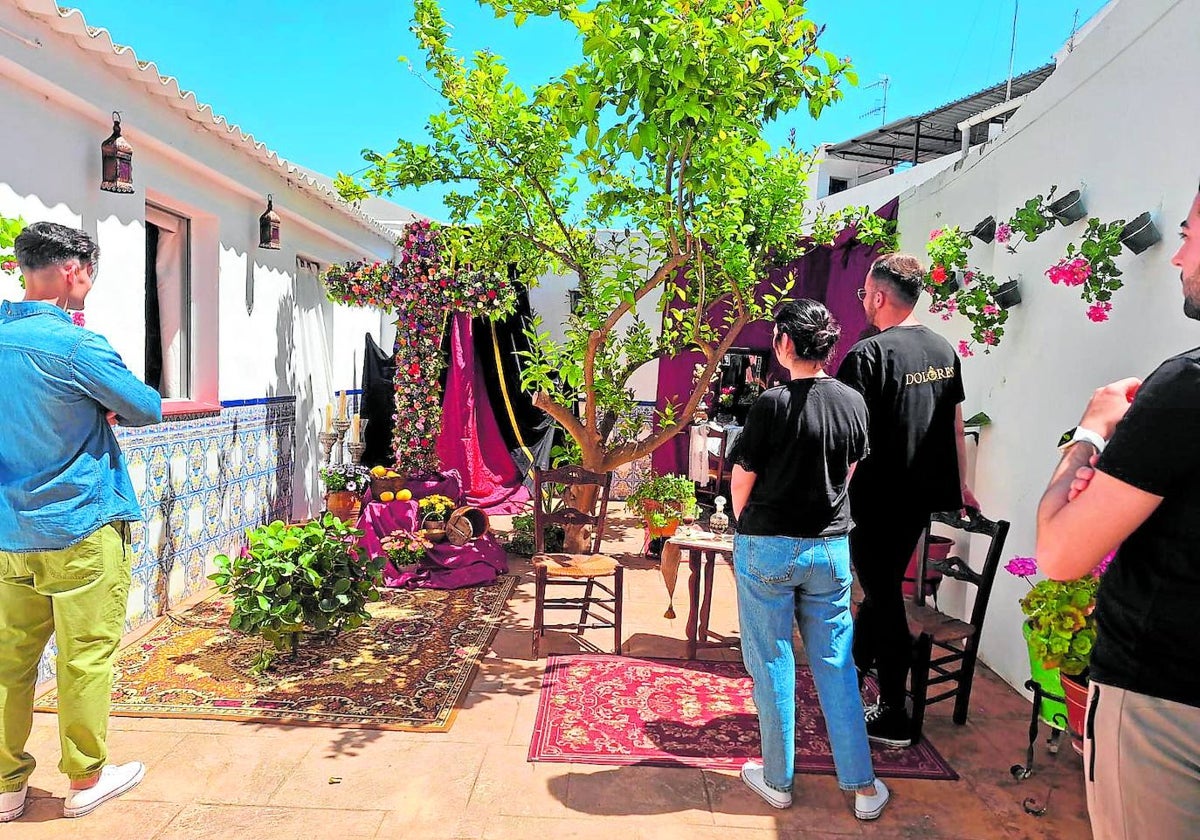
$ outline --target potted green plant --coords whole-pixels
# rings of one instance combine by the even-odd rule
[[[370,558],[357,541],[363,534],[328,512],[318,520],[290,526],[278,520],[247,532],[248,544],[238,555],[216,555],[216,572],[209,577],[223,594],[232,595],[231,629],[261,636],[271,647],[264,647],[256,667],[260,670],[268,667],[277,652],[290,648],[295,653],[305,632],[333,635],[360,627],[370,616],[365,605],[378,600],[383,560]]]
[[[1053,227],[1056,220],[1054,213],[1049,209],[1048,203],[1052,200],[1057,187],[1053,185],[1045,196],[1039,194],[1027,200],[1024,204],[1017,208],[1007,222],[998,224],[996,234],[996,242],[1005,245],[1009,253],[1015,253],[1021,241],[1034,242],[1041,235]],[[1021,234],[1021,239],[1013,243],[1012,238],[1014,234]]]
[[[1106,223],[1096,218],[1090,218],[1079,245],[1068,243],[1065,256],[1044,272],[1053,284],[1081,288],[1081,298],[1089,304],[1087,317],[1097,323],[1106,321],[1112,308],[1111,296],[1123,286],[1121,269],[1113,261],[1122,251],[1121,235],[1125,225],[1124,219]]]
[[[1097,636],[1093,613],[1099,581],[1111,560],[1110,554],[1088,575],[1072,581],[1041,580],[1035,583],[1030,578],[1037,573],[1036,559],[1027,557],[1014,557],[1004,566],[1007,571],[1026,580],[1032,589],[1020,601],[1022,611],[1026,618],[1023,629],[1029,648],[1032,677],[1048,692],[1066,699],[1065,717],[1075,736],[1082,736],[1087,694],[1086,673]],[[1062,728],[1063,705],[1054,701],[1043,700],[1041,718],[1053,727]]]
[[[927,253],[931,266],[926,278],[926,287],[934,301],[944,301],[961,287],[958,271],[965,272],[967,267],[967,252],[971,246],[968,237],[955,225],[931,231],[927,247]]]
[[[433,546],[423,533],[404,530],[398,530],[389,534],[381,540],[381,546],[388,560],[397,568],[415,565],[424,559],[428,550]]]
[[[625,501],[629,509],[642,518],[651,537],[669,537],[675,533],[685,510],[696,505],[695,483],[685,476],[666,474],[652,476],[639,484]]]
[[[532,556],[535,552],[535,517],[533,513],[526,513],[513,516],[510,531],[504,548],[510,553],[525,556]],[[549,553],[557,553],[563,550],[565,538],[565,529],[559,525],[547,525],[545,529],[544,542],[545,551]]]
[[[355,464],[339,464],[323,467],[318,471],[326,490],[325,500],[326,510],[345,521],[356,521],[361,509],[361,496],[368,486],[369,480],[369,472],[365,467]]]
[[[446,523],[455,508],[455,503],[448,497],[438,494],[434,494],[420,499],[418,503],[418,515],[421,528],[428,539],[434,542],[439,542],[445,539],[446,533]]]
[[[1008,278],[1005,282],[998,285],[995,291],[994,296],[995,303],[1002,309],[1008,310],[1015,306],[1019,305],[1022,301],[1019,284],[1020,276],[1016,278]]]

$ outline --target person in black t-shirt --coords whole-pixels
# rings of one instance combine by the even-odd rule
[[[1196,432],[1200,408],[1200,347],[1166,360],[1143,383],[1132,377],[1095,391],[1039,505],[1037,551],[1040,568],[1053,579],[1070,580],[1088,573],[1114,548],[1117,554],[1101,580],[1096,606],[1097,641],[1090,662],[1090,685],[1084,748],[1088,806],[1095,840],[1195,837],[1200,823],[1200,623],[1200,439]],[[1200,194],[1182,226],[1182,244],[1171,262],[1181,270],[1185,316],[1200,321]]]
[[[767,390],[752,404],[743,430],[732,450],[731,498],[738,525],[734,554],[743,660],[753,680],[762,744],[762,761],[748,761],[740,771],[744,782],[774,808],[791,805],[794,768],[796,662],[792,645],[794,619],[798,622],[826,722],[840,787],[855,791],[855,815],[864,821],[878,818],[890,795],[873,770],[852,653],[851,576],[848,534],[850,523],[847,485],[856,465],[868,452],[866,407],[859,393],[825,374],[822,366],[838,340],[839,330],[826,308],[814,300],[800,300],[785,305],[777,315],[773,346],[779,362],[791,371],[791,382]]]
[[[911,745],[911,724],[905,706],[905,685],[910,663],[910,642],[902,594],[903,574],[931,513],[979,506],[965,480],[965,448],[960,405],[964,397],[959,358],[949,343],[912,317],[925,272],[917,258],[902,254],[887,254],[874,261],[860,293],[868,319],[880,332],[853,345],[841,365],[836,377],[863,394],[869,412],[871,456],[859,468],[850,489],[851,511],[856,525],[850,536],[852,558],[864,595],[855,626],[855,660],[861,675],[874,667],[879,675],[880,703],[866,712],[869,739],[894,747]]]

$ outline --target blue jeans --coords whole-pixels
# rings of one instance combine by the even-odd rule
[[[825,719],[840,787],[849,791],[872,787],[875,779],[852,652],[853,626],[850,610],[851,573],[848,537],[806,538],[737,535],[733,546],[743,661],[754,682],[753,695],[758,709],[765,779],[770,787],[786,792],[793,788],[795,741],[795,657],[793,647],[793,616],[797,619]]]

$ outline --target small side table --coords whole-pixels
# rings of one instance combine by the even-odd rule
[[[687,659],[694,660],[699,649],[740,649],[740,640],[714,636],[709,630],[715,563],[718,554],[732,560],[732,541],[722,540],[706,533],[692,536],[674,536],[666,544],[677,549],[686,557],[690,571],[688,584],[689,596],[689,611],[686,627]]]

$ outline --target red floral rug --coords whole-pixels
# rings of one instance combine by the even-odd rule
[[[761,756],[756,709],[752,699],[752,681],[740,663],[645,659],[599,655],[551,656],[544,676],[528,761],[614,765],[688,766],[707,769],[738,770],[746,759]],[[810,670],[802,665],[797,672],[796,773],[834,775],[834,765]],[[955,781],[957,774],[926,738],[912,748],[894,749],[871,745],[875,769],[881,777]]]

